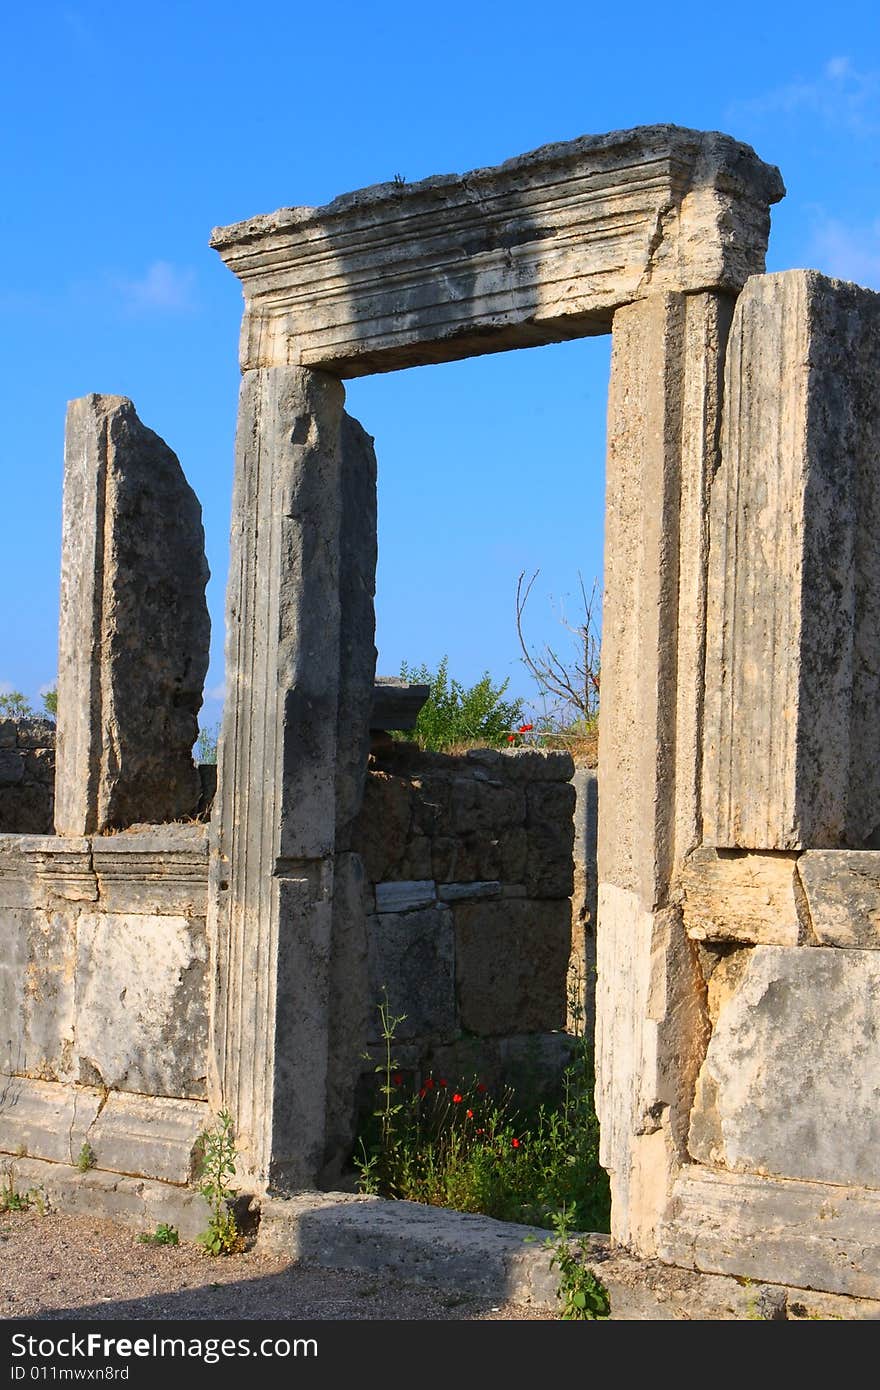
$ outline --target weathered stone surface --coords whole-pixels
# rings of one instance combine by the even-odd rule
[[[566,1014],[566,975],[571,942],[570,902],[516,899],[496,902],[458,903],[455,908],[455,962],[461,1027],[482,1036],[564,1029]]]
[[[727,367],[721,467],[713,485],[709,615],[703,806],[704,838],[710,844],[768,849],[868,847],[880,825],[880,553],[880,490],[876,482],[880,447],[880,295],[806,270],[751,278],[737,303]]]
[[[749,954],[747,969],[718,1017],[698,1080],[688,1143],[689,1153],[697,1161],[728,1170],[880,1189],[880,1112],[877,1105],[877,1078],[880,1073],[880,1046],[876,1026],[876,1000],[880,991],[880,957],[873,951],[815,949],[793,950],[775,946],[756,946]]]
[[[387,986],[389,1007],[394,1015],[407,1014],[395,1033],[403,1040],[427,1036],[443,1042],[453,1036],[457,1025],[455,1001],[455,945],[453,933],[453,913],[447,906],[439,905],[414,912],[380,914],[368,920],[367,933],[369,959],[370,1017],[369,1037],[375,1040],[379,1035],[379,1017],[377,1007],[384,1000],[383,987]]]
[[[211,1103],[226,1106],[236,1117],[243,1171],[259,1186],[294,1187],[313,1182],[325,1166],[334,1101],[330,1100],[336,1043],[346,1050],[345,1028],[332,1009],[334,933],[334,855],[353,846],[350,824],[357,813],[366,769],[375,657],[371,600],[375,549],[375,461],[366,435],[343,417],[343,391],[339,381],[317,371],[282,369],[248,373],[242,382],[236,455],[226,654],[227,688],[214,811],[208,923],[216,955],[211,1010]]]
[[[0,787],[14,786],[21,782],[24,776],[24,761],[16,749],[1,749],[0,754]]]
[[[430,695],[430,686],[410,683],[396,677],[375,677],[370,718],[370,730],[409,730],[415,727],[419,712]]]
[[[91,842],[93,867],[96,873],[101,906],[107,912],[153,914],[173,914],[204,917],[206,912],[208,863],[208,827],[204,825],[175,825],[159,827],[136,828],[119,835],[94,837]]]
[[[645,911],[636,895],[600,882],[599,891],[596,1064],[597,1068],[596,1108],[600,1124],[600,1161],[609,1173],[612,1197],[612,1237],[626,1230],[630,1242],[647,1254],[655,1254],[656,1219],[685,1150],[694,1082],[704,1051],[708,1028],[701,1004],[702,992],[693,946],[686,938],[678,911],[670,907],[656,913]]]
[[[701,734],[707,552],[706,496],[717,461],[720,372],[726,344],[730,302],[721,294],[657,294],[618,310],[614,319],[608,422],[602,672],[599,749],[603,793],[598,835],[597,1095],[605,1166],[611,1175],[613,1236],[647,1256],[653,1252],[656,1215],[684,1150],[694,1080],[707,1027],[696,955],[669,900],[673,874],[699,842],[699,756]]]
[[[51,907],[55,898],[71,901],[95,901],[98,895],[97,884],[91,863],[90,842],[84,838],[67,838],[44,835],[0,835],[0,907]]]
[[[167,821],[193,813],[199,801],[199,779],[192,757],[208,661],[210,626],[204,591],[208,578],[200,506],[170,448],[140,421],[127,398],[92,394],[69,403],[66,432],[59,639],[56,828],[59,834],[77,835],[143,821]]]
[[[572,905],[572,950],[569,968],[569,1013],[567,1026],[571,1032],[583,1031],[591,1039],[595,1031],[595,993],[597,898],[598,886],[596,853],[598,824],[598,773],[595,768],[577,767],[573,779],[576,798],[574,817]]]
[[[108,1220],[142,1234],[154,1231],[160,1222],[177,1227],[181,1240],[194,1241],[207,1227],[211,1208],[196,1190],[166,1183],[132,1178],[95,1169],[82,1173],[64,1165],[33,1159],[22,1159],[15,1162],[16,1183],[22,1188],[34,1187],[45,1193],[53,1209]]]
[[[400,912],[427,907],[435,903],[437,899],[437,887],[433,878],[428,880],[376,883],[375,888],[376,911],[380,913]]]
[[[75,921],[63,913],[29,909],[4,908],[0,910],[0,1071],[25,1074],[48,1081],[75,1079],[74,1059]]]
[[[480,899],[495,898],[501,896],[501,882],[497,881],[482,881],[454,883],[443,883],[437,885],[437,896],[442,901],[451,903],[471,899]]]
[[[80,1081],[151,1095],[200,1099],[204,1096],[207,1052],[207,950],[203,920],[174,916],[90,913],[80,916],[77,928],[76,1049]]]
[[[240,356],[243,369],[291,364],[327,368],[344,377],[606,332],[614,309],[651,290],[737,289],[764,264],[770,205],[785,193],[778,171],[728,136],[666,125],[637,128],[546,146],[492,168],[427,179],[412,185],[391,182],[347,194],[323,208],[289,208],[212,232],[212,243],[244,285],[245,307]]]
[[[0,1151],[24,1157],[28,1156],[66,1164],[75,1164],[90,1127],[98,1113],[103,1100],[102,1092],[96,1089],[27,1079],[16,1076],[0,1075]]]
[[[797,869],[806,899],[812,930],[820,945],[859,948],[880,949],[880,851],[827,851],[817,850],[804,853],[798,858]]]
[[[406,853],[412,817],[412,803],[411,785],[408,779],[372,770],[366,778],[363,803],[352,832],[352,847],[362,858],[367,876],[373,882],[381,881],[400,865]]]
[[[717,852],[710,848],[700,848],[686,862],[680,876],[684,896],[683,914],[686,931],[692,939],[718,942],[733,941],[764,944],[795,945],[805,937],[797,906],[798,879],[795,855]]]
[[[523,791],[519,788],[479,781],[472,776],[452,778],[449,812],[449,826],[459,835],[482,833],[496,834],[500,830],[523,824],[525,816],[525,801]]]
[[[95,1166],[101,1170],[181,1184],[189,1182],[198,1173],[198,1137],[211,1124],[206,1102],[111,1092],[88,1132],[87,1139],[95,1157]]]
[[[745,1278],[870,1299],[880,1299],[880,1193],[857,1186],[846,1187],[840,1183],[803,1182],[746,1174],[715,1172],[692,1165],[684,1168],[675,1183],[673,1198],[661,1228],[658,1254],[662,1259],[684,1267]],[[817,1305],[834,1316],[860,1316],[830,1302],[824,1303],[820,1294]],[[818,952],[788,952],[797,955],[814,955]],[[805,1301],[809,1305],[816,1296],[808,1293]]]
[[[574,773],[574,763],[570,753],[563,750],[547,750],[527,747],[500,750],[490,749],[469,749],[465,755],[467,763],[484,769],[493,775],[516,785],[536,781],[570,781]]]

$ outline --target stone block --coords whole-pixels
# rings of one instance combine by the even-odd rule
[[[442,883],[437,886],[437,896],[441,901],[452,903],[474,899],[500,898],[502,885],[498,880],[449,883]]]
[[[208,863],[207,824],[133,828],[121,834],[96,837],[92,840],[92,863],[96,874],[101,904],[106,912],[204,917],[206,910]]]
[[[73,1058],[74,1027],[75,919],[63,912],[48,912],[38,909],[0,908],[0,1071],[24,1074],[48,1081],[74,1079]]]
[[[798,909],[798,878],[795,855],[763,854],[755,852],[717,852],[710,848],[701,848],[693,854],[682,869],[680,880],[684,895],[683,914],[685,928],[690,939],[702,941],[795,945],[806,937]]]
[[[0,787],[8,787],[15,786],[21,783],[24,777],[25,767],[23,758],[16,749],[11,748],[7,749],[0,749]]]
[[[66,428],[59,636],[56,819],[58,834],[78,835],[145,822],[171,821],[195,812],[201,787],[192,754],[208,661],[210,626],[204,590],[209,577],[199,502],[186,481],[175,453],[139,420],[130,399],[92,394],[69,403]]]
[[[18,748],[24,750],[32,750],[37,749],[47,751],[54,750],[56,738],[56,726],[54,722],[37,717],[36,718],[17,721],[16,728],[16,743]]]
[[[727,359],[721,465],[712,487],[703,780],[703,837],[710,845],[771,850],[869,848],[880,827],[880,493],[876,464],[880,449],[880,294],[802,269],[751,278],[736,304]]]
[[[777,169],[762,163],[751,149],[727,136],[662,125],[592,136],[542,147],[493,167],[411,183],[389,182],[349,193],[322,208],[289,208],[213,231],[211,243],[242,282],[246,301],[240,348],[241,369],[295,365],[322,368],[342,377],[539,344],[607,330],[614,309],[650,289],[691,291],[717,287],[736,292],[747,275],[763,268],[769,224],[768,206],[785,192]]]
[[[16,1076],[0,1075],[0,1152],[48,1160],[59,1163],[74,1165],[103,1102],[103,1094],[99,1089],[34,1080]]]
[[[375,888],[376,909],[378,913],[404,912],[433,905],[437,899],[436,882],[432,879],[417,881],[376,883]]]
[[[742,1173],[717,1172],[688,1164],[676,1179],[667,1213],[661,1225],[658,1252],[662,1260],[673,1265],[750,1280],[793,1285],[803,1290],[821,1290],[867,1299],[880,1298],[880,1192],[841,1183],[804,1182]],[[851,1316],[842,1308],[837,1315]]]
[[[880,991],[880,956],[874,951],[756,946],[748,954],[748,964],[719,1014],[697,1082],[688,1145],[693,1160],[724,1170],[880,1189],[880,1114],[877,1104],[877,1077],[880,1072],[880,1042],[876,1027],[876,1000]]]
[[[17,747],[16,721],[10,718],[0,718],[0,749],[8,749]]]
[[[880,949],[880,851],[834,851],[812,850],[800,855],[797,865],[799,877],[806,899],[812,930],[820,945],[868,949]]]
[[[367,775],[362,806],[352,831],[352,849],[361,856],[368,881],[379,882],[397,869],[407,852],[412,818],[412,788],[407,779],[371,770]]]
[[[512,784],[521,785],[535,781],[570,781],[574,773],[574,764],[571,754],[564,750],[546,750],[529,747],[502,750],[488,749],[469,749],[465,756],[469,764],[475,765]]]
[[[96,1168],[126,1175],[186,1185],[198,1173],[199,1137],[210,1123],[206,1102],[111,1092],[88,1132],[88,1142],[95,1156]]]
[[[403,1041],[422,1036],[440,1041],[448,1040],[456,1033],[455,984],[455,951],[452,911],[442,904],[424,910],[402,913],[379,914],[367,921],[370,997],[375,1006],[383,1001],[383,986],[387,986],[389,1006],[394,1014],[407,1014],[395,1032]],[[378,1037],[378,1014],[374,1006],[370,1016],[370,1038]]]
[[[204,919],[134,914],[83,914],[78,921],[77,946],[76,1050],[81,1080],[117,1089],[153,1095],[200,1099],[205,1095],[207,1044],[207,954]]]
[[[521,789],[476,780],[472,777],[455,777],[451,783],[450,827],[458,836],[476,833],[488,833],[496,835],[502,830],[523,824],[525,816],[525,800]]]
[[[570,904],[566,902],[534,902],[528,898],[455,904],[455,967],[461,1027],[482,1036],[545,1031],[564,1028],[566,1019],[566,979],[571,940]]]

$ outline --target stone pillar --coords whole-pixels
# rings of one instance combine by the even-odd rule
[[[698,840],[706,569],[708,552],[707,493],[716,458],[721,372],[731,304],[722,294],[668,294],[637,301],[615,313],[608,415],[607,500],[599,757],[602,783],[598,839],[597,1104],[601,1128],[602,1161],[611,1179],[613,1236],[646,1254],[654,1252],[656,1223],[684,1152],[689,1110],[705,1037],[702,984],[674,894],[674,872]]]
[[[774,850],[880,847],[880,673],[876,640],[880,618],[880,294],[812,272],[795,270],[750,278],[736,306],[728,369],[721,465],[713,492],[703,816],[706,844]]]
[[[227,696],[220,747],[209,900],[209,929],[213,953],[209,1093],[213,1104],[232,1113],[244,1171],[256,1185],[280,1191],[314,1185],[350,1132],[359,1008],[364,1008],[365,943],[359,859],[348,851],[350,825],[358,809],[366,770],[375,657],[372,601],[376,560],[375,463],[370,438],[343,414],[344,389],[336,378],[307,368],[271,368],[246,373],[242,383],[237,443],[226,641]]]
[[[142,822],[167,822],[196,812],[201,784],[192,758],[209,652],[210,624],[204,592],[208,577],[200,506],[172,450],[139,420],[130,399],[92,394],[68,404],[65,449],[59,634],[55,828],[59,835],[83,835]]]

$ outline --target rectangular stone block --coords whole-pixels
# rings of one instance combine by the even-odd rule
[[[101,904],[106,912],[195,916],[204,917],[206,912],[208,865],[208,825],[171,825],[140,830],[131,830],[119,835],[97,836],[92,840],[92,862],[96,872]]]
[[[812,930],[821,945],[847,948],[880,949],[880,851],[832,851],[812,850],[800,855],[797,866],[809,913]]]
[[[3,1153],[48,1160],[59,1163],[74,1165],[102,1103],[103,1093],[98,1089],[0,1075],[0,1149]]]
[[[421,1037],[447,1042],[455,1034],[457,1027],[455,1000],[455,945],[453,931],[453,912],[447,907],[439,904],[431,908],[403,913],[379,914],[367,920],[370,1001],[369,1020],[369,1037],[374,1040],[380,1036],[378,1006],[383,1000],[386,986],[390,1010],[396,1015],[406,1013],[395,1034],[403,1040]]]
[[[880,994],[880,956],[874,951],[756,946],[747,953],[745,968],[720,1010],[698,1078],[687,1147],[693,1160],[721,1170],[880,1189],[880,1112],[877,1105],[877,1079],[880,1074],[880,1044],[876,1024],[876,1001]]]
[[[880,1298],[880,1191],[831,1183],[802,1182],[748,1174],[716,1172],[690,1165],[684,1168],[675,1182],[672,1200],[660,1230],[658,1253],[668,1263],[705,1271],[870,1299]]]
[[[567,970],[571,944],[571,912],[569,900],[546,901],[513,899],[455,904],[455,970],[461,1028],[482,1036],[546,1031],[565,1028]]]
[[[199,1175],[199,1136],[211,1125],[206,1102],[111,1092],[88,1132],[88,1142],[94,1154],[96,1169],[184,1185]]]
[[[798,883],[796,855],[772,855],[747,852],[717,852],[710,848],[700,848],[690,857],[681,872],[680,881],[684,896],[683,917],[688,937],[699,941],[797,945],[807,932],[801,923],[797,901]]]
[[[497,881],[480,881],[438,884],[437,894],[440,901],[452,903],[472,899],[483,899],[500,897],[502,893],[502,887],[501,882]]]
[[[204,919],[138,914],[86,914],[79,918],[77,930],[76,1005],[76,1053],[80,1081],[150,1095],[201,1099],[205,1095],[207,1055],[207,950]]]
[[[430,906],[437,901],[437,886],[433,879],[426,880],[376,883],[375,888],[376,910],[380,913],[403,912]]]
[[[762,268],[769,225],[768,206],[784,194],[779,172],[729,136],[664,125],[591,136],[538,149],[491,168],[426,179],[410,186],[402,179],[349,193],[322,208],[288,208],[212,232],[212,244],[243,283],[246,302],[240,353],[242,369],[294,364],[329,369],[344,377],[606,332],[612,311],[650,287],[654,290],[739,289],[747,275]]]
[[[57,760],[55,826],[59,834],[78,835],[145,822],[169,821],[195,813],[201,785],[192,757],[209,651],[210,624],[204,590],[209,578],[200,507],[173,451],[138,419],[132,402],[124,397],[91,394],[69,403],[66,425],[58,669]]]
[[[703,837],[708,844],[759,849],[869,848],[880,829],[880,492],[876,475],[880,446],[880,295],[808,270],[752,277],[736,304],[726,370],[721,466],[712,487],[703,784]]]
[[[74,1059],[75,917],[64,912],[0,908],[0,1071],[25,1074],[48,1081],[75,1079]]]

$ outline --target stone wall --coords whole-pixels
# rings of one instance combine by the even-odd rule
[[[572,945],[574,769],[571,757],[563,752],[473,750],[461,756],[422,753],[415,744],[395,743],[372,758],[363,807],[354,830],[352,847],[364,863],[371,1043],[378,1042],[379,1007],[385,987],[393,1015],[407,1014],[397,1029],[401,1066],[419,1073],[436,1068],[466,1077],[476,1071],[493,1080],[510,1078],[525,1056],[541,1057],[555,1075],[566,1044],[568,974]]]
[[[184,1183],[188,1180],[194,1143],[207,1118],[206,1079],[208,986],[205,906],[207,879],[207,827],[174,825],[92,837],[0,835],[0,1151],[58,1162],[75,1162],[83,1142],[89,1142],[98,1168]]]
[[[55,724],[40,718],[0,720],[0,834],[50,834],[53,828],[55,765]]]

